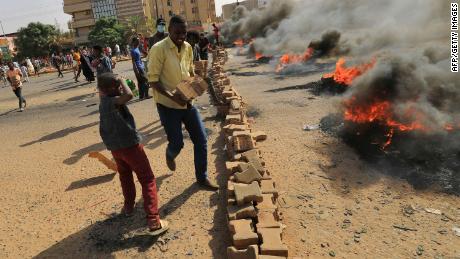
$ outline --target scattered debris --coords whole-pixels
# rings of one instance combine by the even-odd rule
[[[460,227],[453,227],[452,229],[455,235],[459,237],[460,237]]]
[[[412,205],[405,205],[402,209],[403,214],[408,217],[414,214],[416,210],[416,208]]]
[[[421,256],[423,254],[424,250],[423,246],[422,245],[418,245],[420,246],[417,246],[416,253],[417,255]]]
[[[313,125],[304,124],[306,125],[303,125],[303,130],[306,131],[310,131],[317,130],[321,127],[317,124]]]
[[[393,225],[393,227],[401,230],[408,231],[417,231],[417,229],[404,226],[400,225]]]
[[[331,250],[329,253],[329,254],[331,257],[335,257],[336,255],[336,253],[335,252]]]
[[[432,208],[425,208],[424,210],[429,213],[430,213],[438,215],[442,215],[442,212],[440,210]]]

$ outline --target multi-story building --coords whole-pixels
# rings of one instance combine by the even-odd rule
[[[154,23],[149,26],[146,26],[147,23],[153,23],[160,17],[164,19],[168,22],[173,15],[180,15],[184,17],[192,28],[200,30],[209,30],[211,23],[216,21],[215,6],[214,0],[64,0],[64,12],[68,14],[72,15],[72,20],[69,24],[75,35],[75,42],[79,44],[87,42],[89,33],[95,25],[96,20],[102,17],[114,17],[118,19],[120,23],[128,23],[129,18],[136,16],[140,18],[141,23],[139,27],[139,31],[147,35],[154,31],[148,31],[148,27],[154,27]]]
[[[64,12],[73,16],[69,27],[74,31],[75,37],[75,43],[79,44],[88,42],[88,35],[94,26],[97,19],[104,17],[114,17],[118,19],[120,23],[128,23],[129,17],[138,16],[143,23],[152,18],[151,16],[149,1],[151,0],[64,0]],[[146,26],[140,26],[142,32],[146,32]]]
[[[215,0],[150,0],[152,8],[150,9],[152,13],[152,17],[156,18],[160,17],[164,19],[168,22],[171,17],[175,15],[179,15],[185,18],[190,28],[195,29],[202,31],[205,30],[209,30],[212,23],[216,21],[216,17]]]
[[[240,1],[228,4],[223,5],[222,8],[222,17],[224,20],[229,19],[232,17],[233,12],[235,8],[239,5],[245,6],[247,10],[251,10],[264,7],[268,4],[269,0],[247,0],[243,1]]]

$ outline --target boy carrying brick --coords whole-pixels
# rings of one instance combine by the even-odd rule
[[[136,128],[134,118],[125,104],[134,97],[125,80],[111,72],[102,74],[98,78],[98,88],[100,92],[100,103],[99,107],[100,117],[100,134],[107,149],[111,151],[117,165],[124,199],[124,207],[122,212],[127,216],[132,216],[134,209],[136,192],[133,177],[133,171],[135,172],[142,187],[142,194],[144,202],[144,209],[147,215],[147,224],[151,235],[159,235],[168,230],[168,222],[164,220],[160,220],[158,209],[158,204],[156,182],[148,159],[140,142],[140,136]]]

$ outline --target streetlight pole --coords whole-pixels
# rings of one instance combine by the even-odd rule
[[[3,37],[6,38],[6,34],[5,34],[2,21],[0,21],[0,25],[2,29]]]

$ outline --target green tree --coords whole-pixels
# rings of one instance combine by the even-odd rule
[[[29,23],[27,27],[19,29],[17,37],[14,41],[17,48],[19,57],[36,56],[44,56],[49,55],[50,45],[55,41],[59,34],[58,30],[52,25],[43,24],[39,22],[33,23]]]
[[[109,17],[103,17],[96,22],[95,26],[88,36],[88,39],[94,44],[103,45],[101,46],[107,45],[112,46],[116,44],[124,43],[125,41],[124,37],[125,29],[123,25],[119,24],[115,18]]]

